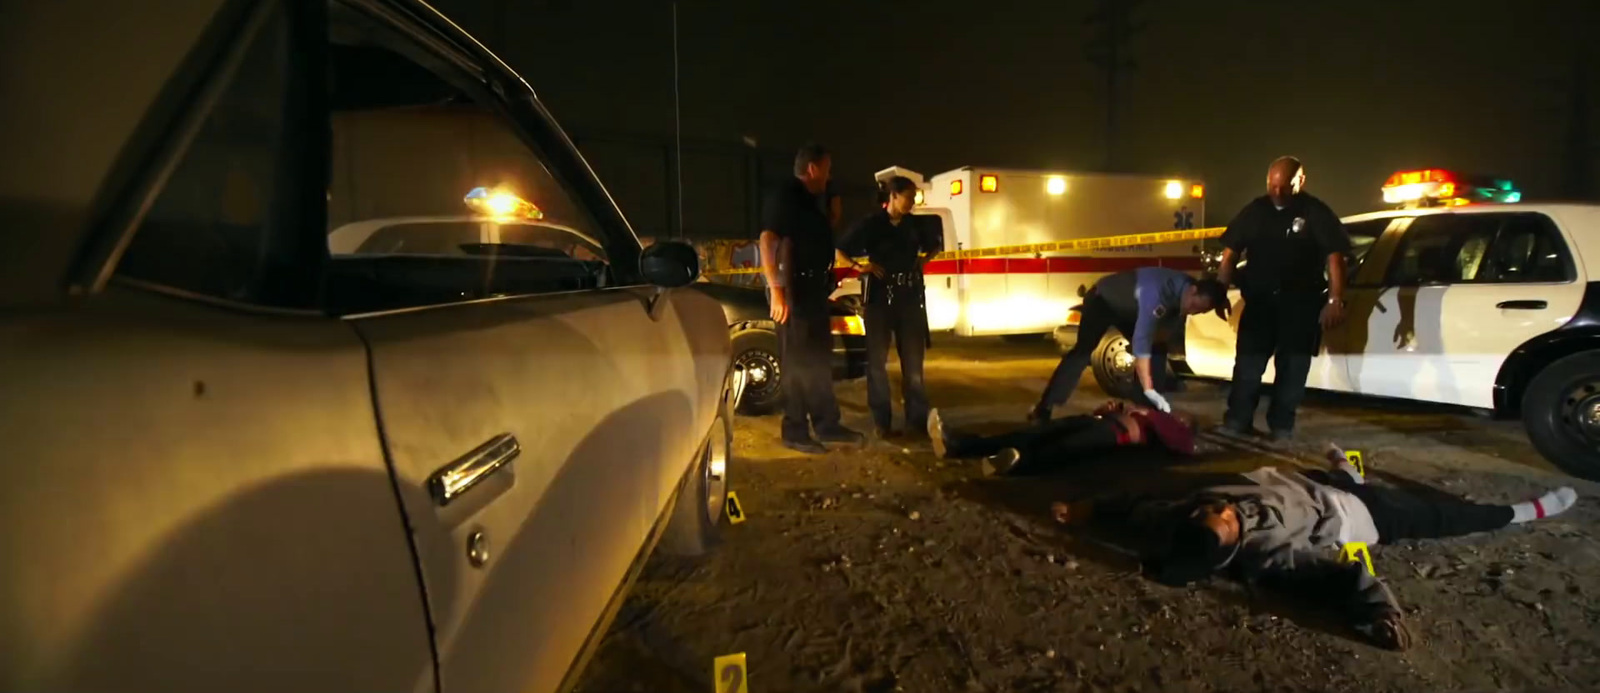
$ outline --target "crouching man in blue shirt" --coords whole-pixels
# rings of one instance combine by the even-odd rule
[[[1176,270],[1157,267],[1144,267],[1104,277],[1088,291],[1079,309],[1081,313],[1077,343],[1062,358],[1040,400],[1028,417],[1035,423],[1048,421],[1055,407],[1065,403],[1071,395],[1106,331],[1113,326],[1130,339],[1139,384],[1151,406],[1163,412],[1171,412],[1171,405],[1154,387],[1152,360],[1163,369],[1169,345],[1182,352],[1186,316],[1226,308],[1226,288],[1213,278],[1197,279]]]

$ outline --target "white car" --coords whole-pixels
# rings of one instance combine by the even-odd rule
[[[1313,362],[1307,386],[1321,390],[1406,399],[1491,410],[1498,415],[1521,417],[1536,448],[1554,463],[1579,476],[1600,479],[1600,283],[1600,204],[1460,204],[1451,206],[1378,212],[1343,219],[1354,244],[1345,296],[1348,304],[1346,323],[1324,334],[1323,348]],[[1233,310],[1227,322],[1210,313],[1189,318],[1186,361],[1173,364],[1178,372],[1222,380],[1231,377],[1239,317],[1245,308],[1237,291],[1232,291]]]

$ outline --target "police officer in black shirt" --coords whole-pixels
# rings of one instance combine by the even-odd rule
[[[1313,356],[1319,351],[1321,332],[1344,320],[1345,257],[1352,245],[1337,215],[1322,201],[1302,191],[1306,175],[1300,160],[1282,156],[1270,165],[1267,178],[1267,194],[1250,202],[1232,221],[1221,238],[1225,249],[1217,278],[1225,284],[1234,283],[1236,264],[1242,259],[1247,261],[1236,280],[1245,303],[1238,330],[1235,367],[1223,430],[1237,434],[1251,433],[1261,388],[1261,380],[1269,358],[1275,361],[1276,374],[1267,421],[1273,440],[1291,438]]]
[[[788,448],[807,453],[822,453],[827,449],[819,442],[860,444],[865,436],[840,424],[840,411],[832,389],[832,336],[828,301],[835,285],[831,272],[835,251],[825,193],[832,161],[826,148],[812,143],[798,150],[793,177],[768,194],[759,241],[762,270],[768,286],[771,316],[778,326],[786,407],[782,425],[782,442]]]
[[[854,223],[839,242],[840,264],[847,263],[861,272],[868,362],[868,401],[880,438],[892,436],[892,410],[887,370],[888,351],[891,337],[896,345],[902,376],[902,395],[907,432],[926,432],[929,406],[922,369],[929,336],[924,291],[923,265],[942,250],[942,240],[930,225],[920,224],[912,213],[917,188],[913,180],[897,175],[886,182],[884,208]],[[866,256],[867,262],[857,263],[853,258]]]

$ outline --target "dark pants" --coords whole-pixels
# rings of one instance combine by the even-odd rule
[[[778,327],[785,409],[782,425],[782,437],[787,441],[810,441],[813,427],[819,434],[840,429],[840,411],[833,391],[831,362],[833,336],[831,330],[827,288],[819,283],[813,286],[797,283],[788,291],[789,311],[787,321]]]
[[[1320,347],[1320,315],[1326,299],[1320,295],[1297,295],[1270,293],[1246,297],[1238,331],[1235,363],[1225,423],[1232,428],[1249,430],[1259,403],[1263,376],[1269,359],[1275,363],[1276,373],[1267,419],[1268,427],[1274,431],[1292,431],[1295,425],[1296,411],[1304,396],[1312,358]]]
[[[1382,543],[1387,544],[1406,539],[1429,539],[1459,536],[1503,528],[1510,524],[1515,514],[1510,506],[1480,504],[1441,494],[1434,498],[1426,498],[1397,489],[1357,483],[1343,472],[1318,472],[1311,475],[1314,480],[1350,493],[1362,501],[1372,517]]]
[[[1131,341],[1135,322],[1118,315],[1099,294],[1091,291],[1086,297],[1080,309],[1080,320],[1076,343],[1061,359],[1053,373],[1038,405],[1038,409],[1045,411],[1067,402],[1076,387],[1106,332],[1114,327]],[[1153,348],[1151,358],[1152,375],[1158,385],[1166,370],[1166,348],[1164,344],[1155,344]]]
[[[1086,457],[1118,447],[1118,426],[1110,420],[1088,415],[1078,415],[1051,421],[1008,433],[990,436],[974,436],[956,435],[949,442],[947,450],[952,457],[975,457],[991,455],[1005,448],[1016,448],[1021,455],[1019,463],[1012,469],[1012,473],[1036,472],[1069,465]]]
[[[870,302],[865,307],[864,316],[868,363],[867,370],[868,402],[876,425],[882,429],[889,429],[892,422],[891,396],[887,364],[891,337],[895,345],[901,369],[901,386],[906,426],[911,431],[926,429],[929,407],[924,378],[924,364],[928,335],[927,315],[919,300],[899,300],[892,302]]]

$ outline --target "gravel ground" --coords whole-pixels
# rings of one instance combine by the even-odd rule
[[[579,689],[587,693],[710,691],[713,657],[746,652],[751,691],[1270,691],[1600,690],[1600,550],[1593,541],[1600,486],[1562,476],[1537,456],[1516,424],[1416,406],[1313,395],[1302,410],[1299,443],[1275,448],[1244,446],[1206,438],[1198,459],[1179,466],[1157,454],[1120,455],[1047,478],[984,480],[975,463],[937,460],[925,441],[873,442],[867,448],[805,458],[778,446],[776,416],[739,420],[733,483],[749,519],[726,530],[719,552],[695,564],[654,560],[632,592]],[[1312,464],[1326,439],[1363,451],[1377,475],[1399,484],[1416,482],[1479,500],[1515,501],[1562,483],[1579,489],[1579,506],[1563,516],[1490,534],[1376,548],[1374,564],[1407,609],[1416,645],[1404,654],[1378,650],[1354,638],[1335,615],[1274,594],[1254,594],[1220,580],[1182,590],[1144,580],[1125,552],[1092,536],[1063,531],[1048,520],[1049,502],[1087,497],[1103,490],[1135,488],[1176,493],[1260,465]],[[929,356],[930,395],[952,427],[980,429],[1017,422],[1042,387],[1056,359],[1050,345],[943,339]],[[1225,390],[1211,383],[1191,383],[1173,402],[1211,422],[1220,415]],[[838,385],[847,424],[868,428],[863,381]],[[1105,398],[1087,378],[1072,404],[1085,409]]]

